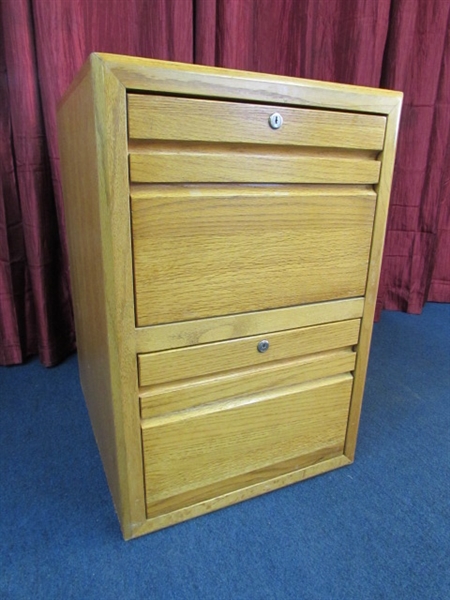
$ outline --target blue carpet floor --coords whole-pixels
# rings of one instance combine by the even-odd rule
[[[24,366],[0,369],[0,398],[1,430],[0,469],[1,560],[0,599],[101,599],[195,599],[402,600],[450,600],[450,435],[450,305],[428,304],[420,317],[385,311],[375,328],[356,459],[352,465],[226,509],[129,542],[123,543],[108,491],[78,381],[76,355],[55,368],[46,371],[35,359]]]

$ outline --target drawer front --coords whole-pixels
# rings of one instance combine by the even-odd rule
[[[364,298],[360,297],[276,309],[268,311],[247,312],[236,315],[231,315],[145,327],[135,329],[136,353],[147,353],[222,341],[256,335],[261,335],[303,327],[354,319],[363,317]]]
[[[261,367],[252,367],[234,372],[206,377],[199,379],[152,386],[143,391],[140,396],[141,412],[141,419],[149,419],[169,413],[188,409],[199,405],[212,403],[225,399],[235,398],[257,393],[261,393],[266,390],[290,386],[335,375],[352,372],[355,366],[356,352],[350,348],[328,351],[297,359],[277,362]]]
[[[243,147],[238,150],[225,148],[200,148],[192,146],[186,149],[176,145],[171,148],[151,147],[146,150],[137,151],[130,154],[130,178],[133,183],[257,183],[354,184],[373,184],[378,183],[381,163],[369,157],[354,155],[350,153],[338,157],[335,153],[323,151],[319,154],[309,151],[305,152],[288,149],[266,152]]]
[[[386,121],[383,116],[283,107],[194,99],[132,95],[128,96],[128,106],[130,181],[136,183],[277,183],[372,184],[378,182],[380,170],[378,155],[383,146]],[[269,116],[278,111],[284,122],[278,130],[269,126]]]
[[[167,187],[155,186],[132,193],[132,222],[137,326],[145,326],[276,308],[364,295],[376,198],[374,191],[363,188],[278,186],[274,187],[228,186],[224,188],[207,186]]]
[[[187,379],[254,366],[264,365],[274,361],[285,360],[329,350],[351,346],[357,343],[359,335],[360,319],[351,320],[274,333],[265,336],[256,336],[166,351],[138,355],[139,381],[141,386],[147,386]],[[269,348],[263,352],[258,351],[258,344],[264,340],[269,342]]]
[[[386,120],[384,116],[278,106],[269,106],[246,103],[227,102],[197,99],[166,97],[154,95],[128,94],[128,114],[129,138],[139,140],[182,141],[251,144],[286,145],[376,150],[382,150]],[[278,129],[272,129],[269,124],[269,118],[275,111],[283,116],[283,125]]]
[[[311,455],[317,461],[317,452],[342,453],[344,443],[353,377],[347,374],[249,397],[238,402],[227,402],[145,421],[142,428],[147,509],[148,518],[164,510],[189,504],[189,494],[193,503],[267,479],[269,468],[272,475],[304,466],[300,457]],[[299,457],[297,464],[291,461]]]

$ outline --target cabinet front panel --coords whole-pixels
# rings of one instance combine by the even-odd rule
[[[130,139],[145,140],[195,141],[244,144],[251,143],[277,145],[290,145],[381,150],[383,146],[386,118],[383,116],[267,105],[198,99],[180,98],[138,94],[128,94],[129,134]],[[269,123],[269,117],[278,111],[284,122],[280,128],[274,130]]]
[[[143,390],[140,397],[141,407],[141,418],[146,419],[229,398],[252,394],[266,390],[298,384],[313,380],[353,371],[355,364],[356,352],[349,347],[342,349],[322,352],[298,359],[277,362],[260,367],[252,367],[242,370],[191,380],[152,386]]]
[[[284,360],[318,352],[350,346],[358,342],[360,319],[345,321],[268,334],[267,336],[252,336],[245,338],[139,355],[138,360],[140,385],[145,386],[191,378],[253,366],[258,366],[279,360]],[[266,349],[261,352],[260,343],[268,342]]]
[[[274,394],[269,392],[247,398],[240,404],[223,404],[211,407],[207,413],[193,409],[167,418],[150,419],[144,422],[142,431],[144,452],[146,496],[148,516],[164,509],[164,501],[178,496],[180,507],[187,501],[182,495],[209,486],[205,493],[214,498],[214,484],[218,483],[222,492],[228,479],[232,488],[245,487],[247,475],[272,465],[321,450],[343,448],[353,377],[347,374],[280,390]],[[261,479],[267,478],[267,474],[261,473]]]
[[[137,326],[143,326],[183,321],[297,305],[341,298],[364,296],[376,197],[373,191],[364,187],[336,186],[187,186],[183,187],[151,186],[132,192],[132,218]]]

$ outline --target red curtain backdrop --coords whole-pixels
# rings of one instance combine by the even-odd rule
[[[404,92],[404,105],[400,130],[395,174],[378,302],[378,313],[381,308],[396,309],[419,314],[426,301],[450,302],[450,0],[400,0],[392,1],[390,24],[380,87],[399,89]]]
[[[90,52],[101,51],[166,59],[404,90],[405,99],[378,306],[419,313],[427,300],[450,302],[450,139],[450,50],[450,0],[0,0],[0,364],[18,364],[30,355],[38,353],[43,364],[54,365],[75,348],[69,277],[56,138],[56,103]]]
[[[54,365],[75,349],[75,341],[57,147],[56,124],[56,104],[89,54],[94,51],[135,55],[188,62],[193,61],[193,8],[190,0],[0,0],[0,58],[1,79],[0,150],[0,364],[19,364],[29,355],[38,354],[44,366]]]

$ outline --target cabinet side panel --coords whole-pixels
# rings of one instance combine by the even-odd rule
[[[68,240],[71,278],[78,351],[78,356],[81,382],[92,425],[116,508],[120,515],[120,499],[116,441],[112,395],[107,319],[99,207],[98,175],[93,94],[89,72],[65,100],[58,112],[58,133],[66,224]]]
[[[133,537],[134,528],[145,520],[145,502],[136,358],[134,301],[129,189],[127,138],[127,115],[126,90],[117,79],[98,58],[92,56],[94,78],[95,120],[97,143],[97,160],[99,167],[99,204],[104,273],[104,284],[106,305],[112,398],[116,429],[117,457],[120,483],[121,505],[120,519],[124,538]]]

